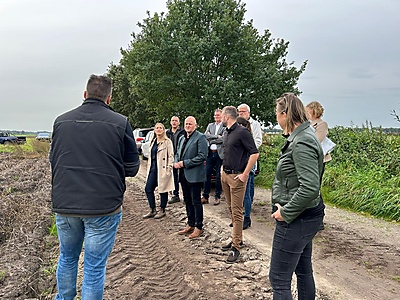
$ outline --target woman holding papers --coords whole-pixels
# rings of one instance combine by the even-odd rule
[[[325,138],[327,138],[328,132],[328,125],[324,120],[323,122],[322,117],[324,110],[324,109],[320,103],[316,101],[313,101],[306,106],[307,114],[308,112],[310,123],[311,121],[311,126],[315,129],[315,133],[320,143],[322,143]],[[328,150],[324,157],[324,164],[332,159],[329,151]],[[322,176],[321,179],[322,181]]]
[[[322,146],[324,154],[323,167],[320,179],[322,185],[322,180],[325,168],[325,164],[331,160],[330,152],[335,145],[331,140],[327,138],[328,132],[328,126],[327,122],[323,121],[322,117],[324,109],[320,103],[316,101],[312,101],[306,107],[306,108],[311,124],[315,131],[315,134]],[[324,230],[324,223],[322,222],[319,230]],[[321,197],[322,200],[322,194]]]

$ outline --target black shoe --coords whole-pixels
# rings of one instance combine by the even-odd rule
[[[239,250],[238,250],[234,247],[232,247],[229,253],[228,257],[226,261],[226,263],[231,264],[232,264],[238,261],[240,254]]]
[[[232,242],[230,242],[226,245],[221,247],[221,248],[223,251],[227,251],[231,249],[232,247]],[[243,241],[239,243],[240,247],[241,248],[244,246]]]
[[[168,202],[168,204],[172,204],[175,203],[180,202],[180,198],[178,196],[175,196],[171,197],[171,198]]]
[[[244,217],[243,227],[243,231],[244,230],[248,228],[251,227],[251,221],[250,217]]]
[[[233,223],[231,223],[230,222],[229,227],[233,227]]]

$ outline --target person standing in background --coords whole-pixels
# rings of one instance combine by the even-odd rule
[[[222,191],[221,182],[221,169],[223,154],[222,144],[223,140],[222,136],[223,136],[225,129],[221,121],[221,117],[222,109],[216,109],[214,113],[214,118],[215,122],[208,124],[207,128],[204,134],[208,142],[209,148],[208,154],[206,162],[206,179],[204,185],[203,196],[201,200],[203,204],[209,203],[209,196],[211,188],[211,178],[214,167],[216,172],[215,192],[214,205],[219,205]]]
[[[276,169],[275,177],[272,188],[272,212],[271,217],[277,221],[274,233],[271,257],[269,277],[273,292],[273,299],[292,299],[291,284],[293,273],[297,275],[297,287],[299,299],[315,299],[315,285],[312,267],[312,241],[318,230],[324,214],[324,206],[320,196],[320,178],[323,167],[323,150],[310,125],[304,105],[294,93],[285,93],[276,100],[276,113],[277,121],[287,137],[286,141],[282,148]]]
[[[149,213],[143,216],[143,218],[152,218],[159,219],[165,217],[166,213],[165,211],[168,199],[168,192],[174,190],[173,164],[174,160],[174,154],[172,142],[166,135],[165,128],[162,123],[157,123],[154,128],[154,134],[149,148],[150,152],[147,168],[147,179],[145,187],[146,195],[149,203],[150,211]],[[160,209],[157,213],[156,209],[155,196],[154,192],[157,185],[161,200],[160,203]]]
[[[253,168],[249,174],[249,178],[247,182],[245,195],[244,198],[244,214],[243,229],[245,230],[251,226],[251,220],[250,216],[254,197],[254,177],[255,171],[257,166],[255,164]],[[253,138],[257,149],[261,146],[262,142],[262,132],[260,123],[252,118],[250,115],[250,107],[246,104],[243,103],[238,106],[238,112],[239,116],[244,118],[249,121]]]
[[[104,76],[91,75],[87,83],[82,105],[57,117],[54,122],[51,147],[49,156],[52,172],[52,211],[56,213],[56,224],[60,247],[60,254],[56,274],[56,278],[58,291],[55,299],[74,299],[77,294],[76,290],[79,258],[84,244],[84,263],[82,289],[82,299],[103,299],[107,259],[114,245],[117,229],[122,217],[122,206],[124,193],[126,188],[125,177],[132,177],[137,174],[140,164],[138,152],[130,123],[126,117],[115,112],[109,107],[111,99],[112,80]]]
[[[180,136],[184,135],[184,129],[183,129],[178,125],[180,125],[180,121],[178,117],[177,116],[173,116],[170,121],[171,128],[167,130],[166,134],[168,138],[172,141],[174,151],[174,155],[176,154],[178,139],[179,141]],[[172,204],[180,201],[179,192],[179,186],[178,169],[173,168],[174,183],[175,187],[173,191],[173,195],[169,201],[167,203]]]
[[[327,122],[323,121],[322,118],[324,112],[324,108],[322,106],[319,102],[314,101],[309,103],[306,107],[309,119],[311,122],[311,126],[315,129],[315,134],[320,143],[328,136],[328,126]],[[327,152],[324,157],[324,161],[323,168],[320,180],[322,185],[322,181],[326,163],[332,160],[331,153]],[[324,229],[324,225],[323,220],[319,229],[322,230]],[[323,202],[323,200],[321,193],[321,198]]]
[[[181,136],[178,142],[177,151],[175,158],[174,168],[179,169],[179,178],[182,188],[185,206],[188,220],[185,228],[179,231],[179,234],[184,235],[189,234],[189,238],[198,238],[203,232],[203,206],[201,202],[201,188],[205,178],[205,162],[207,155],[207,141],[204,135],[196,130],[197,126],[196,118],[190,116],[185,119],[185,135]]]

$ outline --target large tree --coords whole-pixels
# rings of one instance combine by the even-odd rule
[[[241,102],[250,105],[252,116],[263,122],[275,123],[274,100],[281,94],[288,91],[299,92],[296,86],[299,77],[306,67],[306,61],[297,69],[293,62],[287,63],[286,58],[289,43],[281,39],[273,39],[267,29],[261,36],[253,26],[252,20],[245,22],[245,4],[240,1],[230,0],[167,0],[167,12],[151,16],[148,11],[148,17],[138,24],[141,31],[137,34],[133,33],[131,43],[127,49],[122,51],[122,58],[119,66],[112,66],[110,70],[120,68],[119,77],[113,77],[115,84],[122,86],[126,89],[116,107],[133,107],[128,102],[141,109],[147,118],[145,123],[137,124],[135,120],[130,119],[135,126],[152,125],[156,121],[167,121],[173,115],[184,117],[191,115],[195,116],[199,124],[204,126],[212,120],[213,110],[228,105],[238,106]]]

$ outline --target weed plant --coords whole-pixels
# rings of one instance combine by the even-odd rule
[[[329,130],[329,136],[337,145],[331,154],[333,159],[326,164],[322,187],[322,192],[325,202],[357,212],[363,213],[377,217],[400,222],[400,135],[384,133],[381,128],[375,128],[367,124],[361,128],[355,127],[350,128],[338,127]],[[272,186],[276,165],[284,140],[282,136],[275,135],[266,137],[260,149],[261,173],[256,178],[256,184],[268,188]]]

